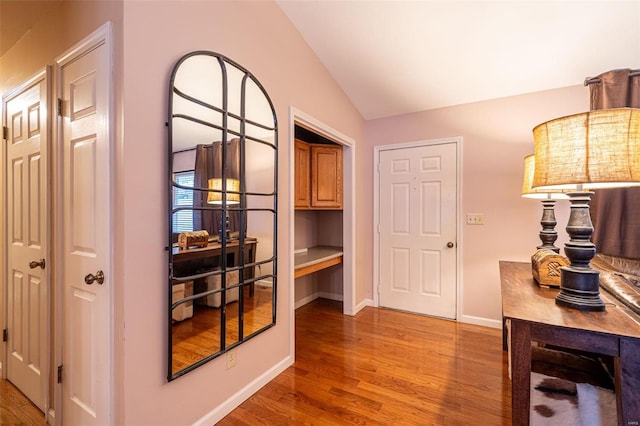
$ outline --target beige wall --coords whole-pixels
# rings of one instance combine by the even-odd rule
[[[343,212],[330,210],[325,211],[309,210],[296,210],[294,216],[295,220],[294,237],[294,249],[298,250],[320,245],[339,246],[344,246],[343,237]],[[301,306],[305,298],[307,303],[314,296],[328,297],[337,300],[343,300],[343,278],[344,270],[342,265],[336,265],[328,269],[295,279],[295,289],[294,293],[296,306]],[[356,303],[361,303],[361,299],[356,299]]]
[[[289,257],[289,201],[289,107],[292,106],[352,138],[358,143],[362,140],[363,120],[274,2],[211,2],[193,1],[142,2],[128,1],[63,2],[0,59],[0,88],[3,93],[19,84],[47,64],[53,64],[55,57],[109,20],[113,22],[117,130],[116,150],[114,280],[114,424],[133,425],[149,424],[164,425],[190,424],[213,410],[265,372],[290,356],[291,328],[289,289],[290,272]],[[220,52],[252,71],[268,91],[276,108],[280,128],[279,175],[279,288],[276,326],[238,348],[238,367],[227,371],[222,357],[170,383],[166,381],[167,347],[166,234],[166,132],[168,80],[173,65],[183,54],[200,49]]]
[[[467,213],[485,213],[486,225],[464,225],[457,242],[462,249],[462,311],[458,315],[458,320],[499,324],[501,309],[498,264],[499,260],[529,261],[531,255],[540,241],[538,237],[541,206],[538,201],[520,198],[524,156],[533,152],[532,128],[536,125],[553,118],[589,110],[589,92],[583,85],[439,109],[367,122],[365,126],[365,143],[359,153],[362,169],[358,175],[361,182],[373,182],[373,146],[459,136],[463,137],[462,210],[463,220]],[[359,195],[359,221],[365,229],[373,229],[373,212],[362,207],[373,205],[372,184],[368,184]],[[565,242],[568,211],[567,203],[561,203],[557,208],[558,230]],[[358,268],[360,280],[371,282],[373,278],[371,256],[357,256],[365,260]],[[364,246],[373,248],[372,233],[363,233]]]
[[[292,265],[288,263],[290,210],[289,109],[290,105],[356,140],[356,304],[373,296],[373,146],[453,136],[463,136],[463,212],[485,213],[487,224],[481,227],[464,226],[462,237],[464,303],[461,318],[500,319],[500,300],[497,263],[499,259],[527,260],[538,241],[539,203],[519,198],[523,156],[532,151],[531,128],[542,121],[589,108],[587,88],[574,87],[372,121],[366,124],[274,2],[161,1],[161,2],[128,1],[63,2],[60,10],[38,25],[0,60],[0,88],[3,94],[52,61],[59,54],[110,19],[114,24],[117,137],[115,204],[115,365],[114,374],[115,424],[148,424],[165,425],[190,424],[205,415],[290,354],[291,327],[289,291]],[[277,326],[238,348],[238,366],[227,371],[222,357],[174,381],[166,383],[166,225],[166,153],[167,87],[172,66],[183,54],[200,49],[218,51],[252,71],[269,92],[277,112],[280,127],[279,176],[279,282]],[[559,229],[566,223],[566,210],[558,213]]]
[[[257,377],[290,355],[290,282],[292,266],[289,262],[289,224],[293,217],[289,215],[290,198],[289,141],[288,110],[291,105],[361,143],[364,124],[360,116],[274,2],[141,2],[125,2],[124,17],[125,104],[124,149],[122,159],[122,178],[127,184],[122,188],[120,226],[124,303],[125,339],[119,355],[124,359],[124,377],[121,389],[126,424],[184,425],[195,421],[226,400]],[[172,66],[184,54],[199,49],[212,50],[222,53],[251,71],[265,87],[275,106],[279,122],[279,250],[277,326],[237,348],[238,366],[227,371],[223,356],[170,383],[166,383],[166,295],[163,289],[166,281],[165,229],[167,221],[165,206],[166,141],[167,87]]]

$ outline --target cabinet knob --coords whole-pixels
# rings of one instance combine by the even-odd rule
[[[448,248],[452,248],[454,247],[454,243],[452,242],[448,242],[447,245]]]

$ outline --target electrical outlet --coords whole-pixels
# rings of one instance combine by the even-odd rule
[[[466,219],[466,223],[470,225],[484,225],[485,221],[484,214],[480,213],[468,213]]]
[[[229,369],[233,367],[237,364],[237,356],[236,349],[230,349],[226,354],[227,365],[227,369]]]

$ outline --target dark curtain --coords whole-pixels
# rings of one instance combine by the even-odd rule
[[[629,258],[640,258],[640,192],[640,187],[605,189],[596,190],[591,202],[591,213],[594,230],[592,240],[596,247],[597,252],[613,256]],[[640,108],[640,75],[630,75],[632,71],[627,69],[606,72],[598,76],[599,80],[589,84],[590,92],[591,110],[627,107]]]
[[[197,145],[196,150],[194,173],[194,187],[208,188],[208,179],[222,177],[223,165],[222,142],[215,142],[210,145]],[[194,230],[205,230],[212,236],[217,236],[220,229],[222,211],[194,210]],[[240,179],[239,164],[239,139],[233,139],[226,144],[226,161],[224,162],[226,177]],[[240,223],[240,212],[228,210],[229,228],[232,233],[239,231]],[[207,191],[194,191],[194,207],[216,207],[207,203]]]

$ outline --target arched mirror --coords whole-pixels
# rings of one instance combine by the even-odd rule
[[[277,138],[277,122],[274,108],[265,90],[251,73],[228,58],[212,52],[198,51],[186,55],[177,62],[171,76],[169,98],[169,222],[168,337],[168,380],[175,379],[273,326],[276,319]]]

